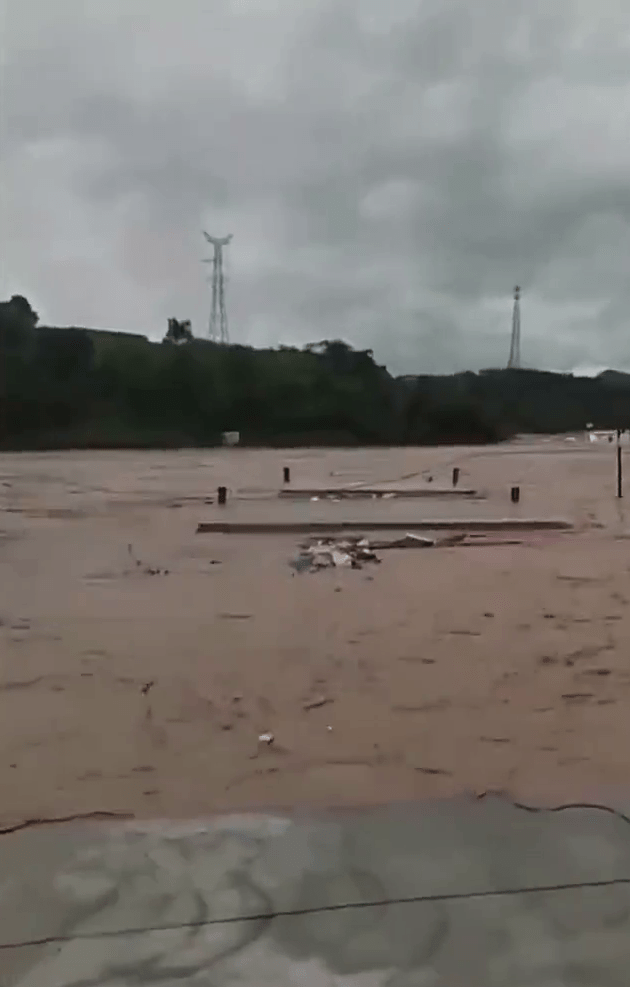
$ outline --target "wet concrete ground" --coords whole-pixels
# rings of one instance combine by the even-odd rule
[[[560,987],[627,985],[630,966],[630,828],[620,811],[579,807],[529,812],[493,795],[479,798],[322,815],[315,818],[239,815],[189,825],[81,825],[28,829],[4,837],[0,847],[0,983],[5,987],[108,987],[251,984],[259,987],[351,985],[358,987]]]

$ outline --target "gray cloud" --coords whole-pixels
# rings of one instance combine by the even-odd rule
[[[528,364],[556,369],[608,365],[630,368],[626,321],[630,289],[625,267],[630,245],[630,68],[626,59],[630,16],[615,0],[478,0],[398,0],[391,15],[382,0],[191,0],[184,5],[158,0],[55,0],[0,0],[4,23],[1,209],[5,244],[0,273],[2,294],[26,293],[47,322],[121,328],[162,336],[168,316],[189,317],[198,333],[206,325],[208,300],[201,229],[236,234],[228,256],[228,296],[233,338],[257,345],[340,337],[373,350],[395,372],[439,372],[501,364],[507,359],[512,285],[522,284],[523,357]]]

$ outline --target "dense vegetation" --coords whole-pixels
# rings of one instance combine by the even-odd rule
[[[626,375],[604,375],[596,380],[530,371],[508,371],[395,379],[374,361],[371,350],[356,351],[341,341],[326,341],[304,347],[257,350],[242,346],[224,346],[193,338],[189,323],[170,320],[163,343],[152,343],[142,336],[42,326],[27,299],[16,296],[0,305],[0,444],[1,448],[120,447],[207,445],[219,443],[223,431],[239,430],[243,443],[275,445],[322,444],[386,444],[499,441],[516,431],[558,431],[580,429],[589,421],[600,427],[630,427],[630,389]]]

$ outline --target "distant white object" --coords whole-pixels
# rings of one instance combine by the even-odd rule
[[[240,432],[236,431],[230,431],[222,433],[222,441],[224,446],[230,446],[232,447],[238,445],[240,441]]]
[[[588,433],[589,441],[593,443],[597,442],[601,443],[603,442],[611,444],[617,440],[617,432],[613,430],[594,430],[589,432]],[[630,440],[630,435],[626,432],[622,431],[619,442],[624,445],[628,444]]]

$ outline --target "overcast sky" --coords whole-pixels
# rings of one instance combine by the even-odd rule
[[[548,369],[630,367],[630,8],[626,0],[266,0],[0,0],[1,83],[0,296],[25,293],[46,323],[113,328],[162,337],[169,317],[191,318],[196,335],[206,332],[209,304],[207,250],[201,231],[235,235],[227,256],[229,326],[233,340],[263,346],[340,337],[368,348],[395,373],[440,372],[503,365],[508,357],[512,287],[522,285],[522,362]]]

